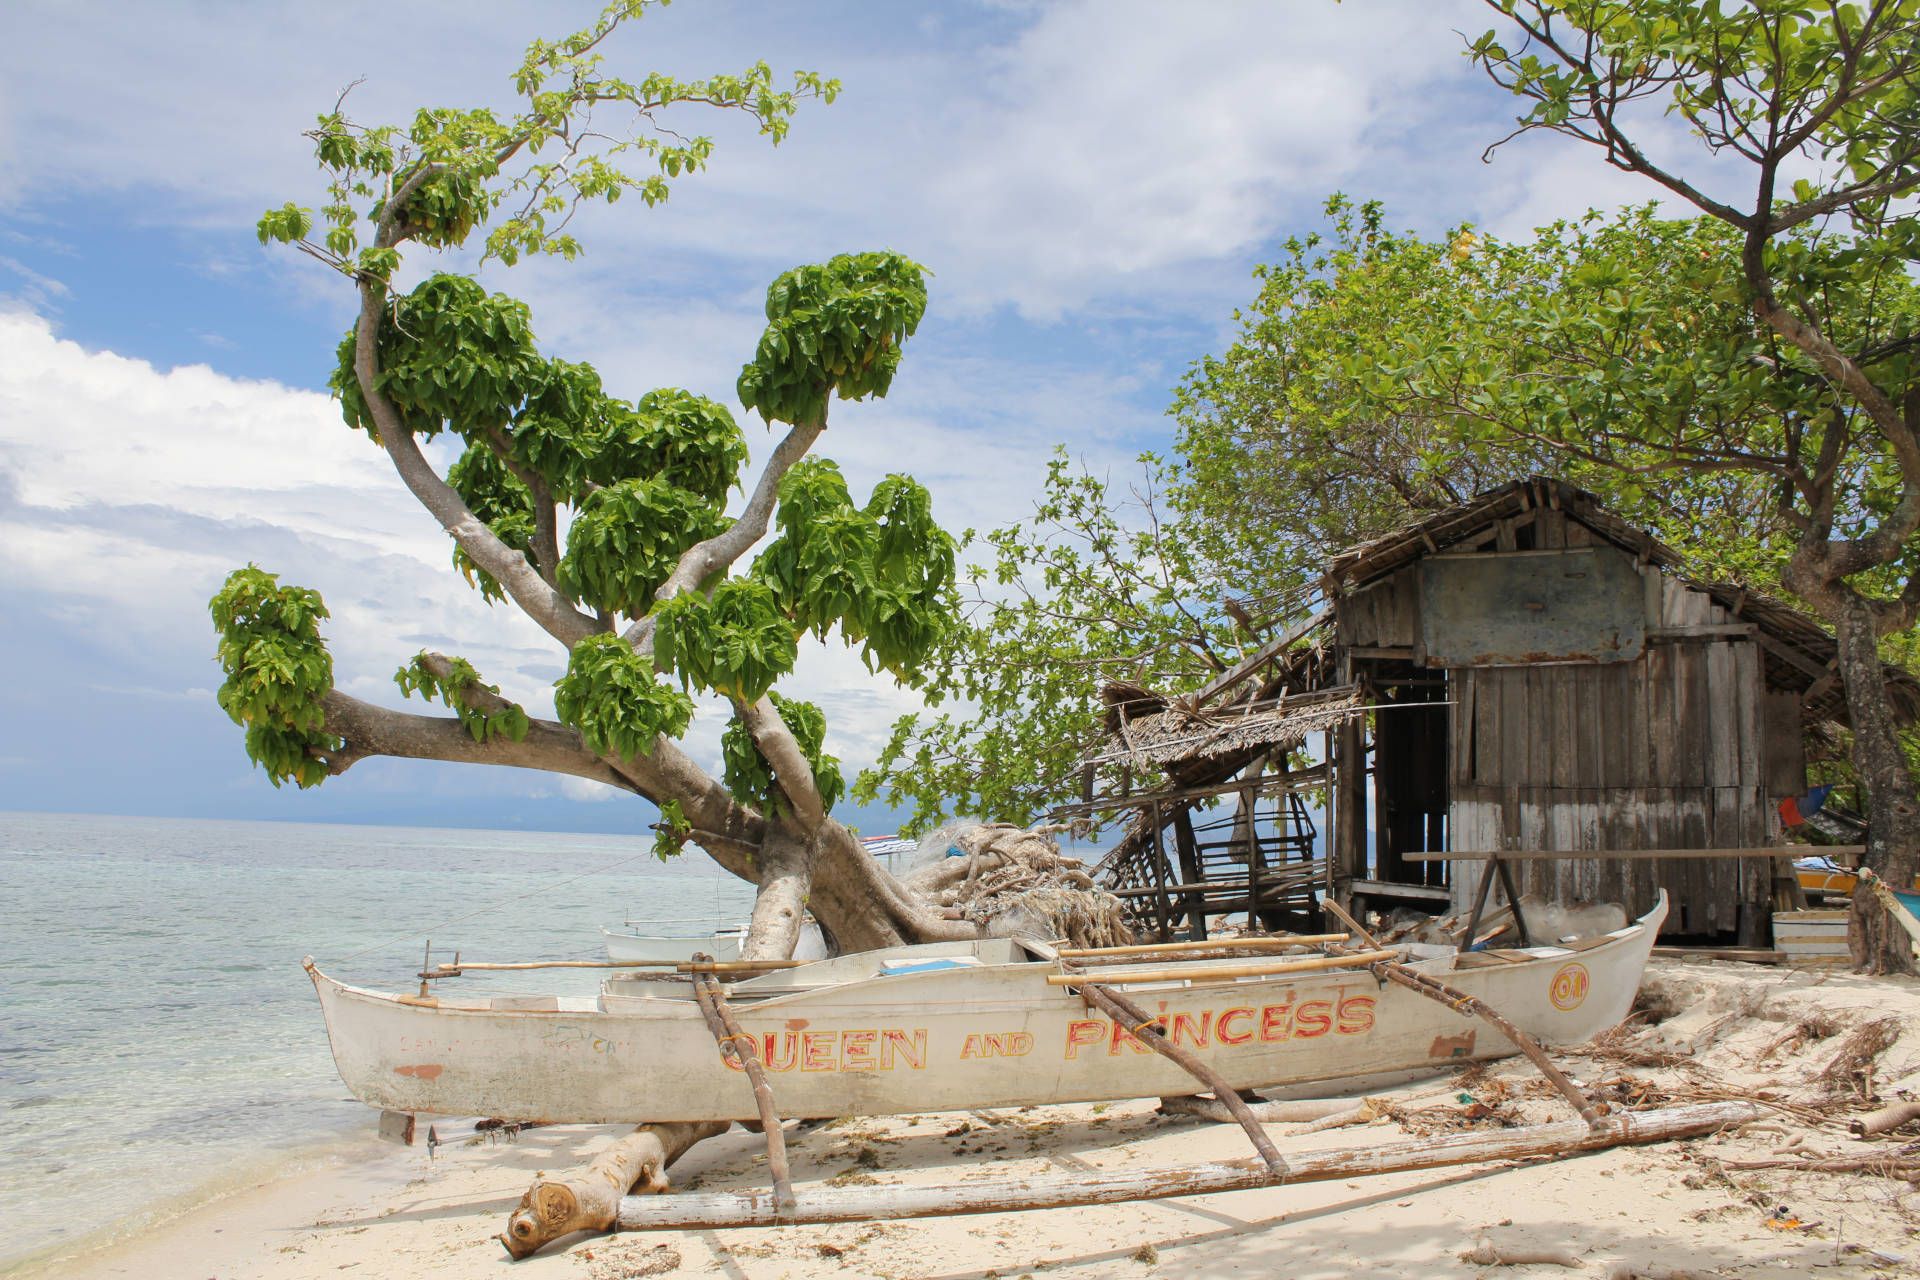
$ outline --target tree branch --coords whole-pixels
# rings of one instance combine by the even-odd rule
[[[826,427],[825,414],[818,424],[794,425],[769,459],[741,515],[726,530],[684,551],[671,574],[655,593],[656,603],[665,601],[731,566],[766,534],[776,504],[780,480],[808,451]],[[641,653],[651,653],[654,620],[651,614],[632,623],[623,637]]]
[[[535,526],[532,542],[534,567],[548,584],[557,586],[558,550],[556,503],[551,488],[537,470],[522,464],[513,457],[510,437],[504,427],[497,425],[485,431],[485,439],[504,465],[528,488],[534,508]]]
[[[818,790],[811,765],[784,720],[767,697],[752,704],[735,701],[736,713],[751,735],[756,747],[774,770],[779,785],[793,807],[796,820],[808,831],[816,830],[826,819],[826,809]]]
[[[375,421],[380,441],[406,486],[478,566],[493,576],[521,609],[556,639],[569,646],[599,630],[593,619],[575,608],[569,599],[546,581],[523,554],[509,547],[467,507],[460,495],[433,470],[391,403],[377,388],[378,367],[375,343],[382,312],[382,286],[362,280],[363,305],[356,333],[355,369],[362,394]]]
[[[321,756],[332,774],[341,774],[361,759],[377,756],[510,766],[581,777],[653,798],[646,790],[585,747],[577,731],[554,721],[530,720],[527,736],[517,743],[499,735],[479,743],[457,717],[425,716],[380,707],[336,690],[328,691],[323,701],[326,731],[343,739],[342,750]]]

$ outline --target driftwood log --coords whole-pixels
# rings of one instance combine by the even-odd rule
[[[558,1179],[538,1177],[509,1218],[507,1230],[498,1238],[513,1259],[525,1258],[558,1238],[580,1231],[605,1231],[614,1228],[618,1207],[630,1193],[657,1194],[668,1189],[667,1168],[695,1143],[724,1132],[731,1126],[721,1121],[644,1124],[606,1149],[584,1168]]]
[[[1920,1119],[1920,1102],[1908,1101],[1893,1104],[1850,1121],[1849,1130],[1854,1136],[1864,1138],[1893,1130]]]
[[[1523,1266],[1550,1265],[1583,1270],[1583,1264],[1568,1251],[1562,1248],[1497,1244],[1488,1235],[1481,1235],[1472,1249],[1461,1252],[1458,1256],[1463,1261],[1480,1266]]]
[[[718,1228],[948,1216],[1125,1202],[1256,1189],[1274,1184],[1265,1162],[1251,1158],[1174,1168],[1127,1170],[1096,1176],[1079,1172],[1047,1173],[998,1181],[934,1186],[807,1186],[799,1189],[794,1215],[776,1216],[770,1193],[685,1192],[669,1196],[629,1196],[621,1201],[617,1223],[622,1230]],[[1285,1184],[1335,1180],[1458,1165],[1525,1159],[1552,1159],[1616,1146],[1692,1137],[1753,1121],[1763,1113],[1758,1105],[1745,1102],[1717,1102],[1605,1116],[1597,1127],[1575,1121],[1369,1147],[1294,1154]]]

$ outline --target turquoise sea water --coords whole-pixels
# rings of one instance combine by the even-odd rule
[[[674,932],[744,920],[752,891],[697,854],[664,866],[650,854],[651,838],[0,813],[0,1219],[14,1228],[0,1244],[0,1269],[107,1221],[134,1219],[281,1154],[373,1127],[376,1113],[348,1098],[332,1067],[318,1004],[299,962],[308,953],[336,977],[384,989],[409,989],[430,933],[436,959],[588,959],[602,956],[599,928],[630,918],[691,921]],[[588,969],[461,978],[462,991],[513,990],[592,994],[600,976]],[[89,1223],[74,1224],[73,1205],[89,1205]]]

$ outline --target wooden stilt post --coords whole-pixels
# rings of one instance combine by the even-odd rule
[[[1497,870],[1501,884],[1513,913],[1514,920],[1520,943],[1523,947],[1531,944],[1531,938],[1521,905],[1519,893],[1516,887],[1508,861],[1496,856],[1491,863]]]
[[[1604,1112],[1554,1064],[1536,1040],[1503,1016],[1476,998],[1449,986],[1432,977],[1391,961],[1380,961],[1370,967],[1386,979],[1447,1005],[1466,1016],[1477,1016],[1494,1026],[1522,1051],[1555,1089],[1572,1104],[1589,1126],[1598,1126],[1605,1120]],[[1324,905],[1364,944],[1377,946],[1377,940],[1356,920],[1330,898]]]
[[[1172,1042],[1159,1021],[1124,997],[1094,982],[1074,984],[1083,998],[1125,1028],[1139,1041],[1172,1061],[1200,1081],[1229,1111],[1246,1132],[1275,1182],[1285,1180],[1289,1168],[1259,1122],[1236,1091],[1208,1066]]]
[[[724,1057],[731,1056],[744,1068],[754,1092],[767,1149],[776,1214],[791,1213],[795,1204],[780,1117],[775,1110],[772,1095],[754,1040],[743,1033],[733,1017],[717,978],[710,971],[696,971],[692,976],[694,995]],[[697,955],[693,957],[695,965],[711,964],[711,956]]]

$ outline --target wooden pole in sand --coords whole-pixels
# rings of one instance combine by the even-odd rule
[[[1395,983],[1447,1005],[1463,1015],[1479,1017],[1494,1026],[1522,1051],[1555,1089],[1571,1103],[1590,1127],[1600,1125],[1604,1112],[1554,1064],[1536,1040],[1509,1020],[1476,998],[1396,962],[1383,960],[1373,964],[1372,969]],[[1364,943],[1377,946],[1377,942],[1366,928],[1329,897],[1321,905],[1343,923]]]
[[[1139,1041],[1172,1061],[1197,1079],[1224,1105],[1247,1134],[1273,1182],[1285,1179],[1290,1175],[1288,1165],[1238,1092],[1211,1068],[1172,1042],[1157,1017],[1153,1017],[1127,999],[1091,981],[1081,981],[1075,985],[1082,997],[1128,1031]]]
[[[1039,1174],[993,1183],[832,1187],[816,1184],[804,1188],[793,1214],[776,1216],[766,1193],[684,1192],[669,1196],[627,1197],[621,1202],[618,1223],[621,1230],[692,1229],[919,1218],[1127,1202],[1255,1189],[1272,1185],[1272,1171],[1258,1160],[1246,1159],[1184,1167],[1117,1171],[1093,1176],[1079,1171]],[[1524,1159],[1554,1159],[1615,1146],[1692,1137],[1759,1119],[1766,1113],[1755,1103],[1716,1102],[1607,1116],[1597,1128],[1575,1121],[1361,1148],[1295,1153],[1288,1184],[1335,1180],[1469,1164]]]
[[[692,978],[695,997],[724,1057],[730,1056],[744,1068],[754,1093],[766,1144],[776,1213],[790,1213],[795,1204],[780,1118],[775,1109],[771,1090],[761,1063],[756,1042],[744,1033],[733,1016],[717,978],[711,972],[699,971]],[[694,956],[695,964],[709,961],[710,957]]]

